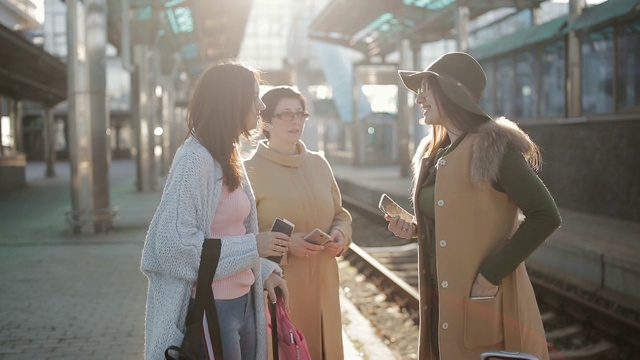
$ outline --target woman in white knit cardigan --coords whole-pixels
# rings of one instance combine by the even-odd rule
[[[212,286],[218,309],[224,359],[261,360],[267,357],[266,323],[263,296],[265,288],[271,300],[275,300],[275,287],[281,288],[288,305],[288,294],[281,270],[277,265],[263,257],[286,253],[290,239],[284,234],[267,232],[258,234],[255,199],[237,150],[240,136],[248,136],[255,127],[260,111],[264,109],[259,93],[257,72],[237,63],[213,65],[199,79],[189,105],[187,123],[190,134],[175,155],[159,205],[149,227],[142,253],[141,270],[149,279],[145,327],[145,359],[162,359],[164,351],[169,345],[180,345],[184,336],[186,315],[191,298],[195,295],[195,288],[204,238],[220,238],[222,245],[220,259]]]

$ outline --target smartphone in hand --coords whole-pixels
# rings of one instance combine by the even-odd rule
[[[293,223],[286,219],[276,218],[273,223],[271,230],[273,232],[279,232],[291,236],[295,227]],[[279,264],[282,259],[282,255],[278,256],[270,256],[266,258]]]
[[[310,243],[312,243],[318,245],[323,245],[331,241],[333,241],[332,240],[331,236],[327,234],[323,231],[318,228],[315,228],[315,229],[303,237],[304,240]]]
[[[394,216],[398,216],[407,222],[413,222],[414,216],[403,208],[393,200],[385,193],[383,193],[379,202],[379,208],[383,213],[392,217]]]

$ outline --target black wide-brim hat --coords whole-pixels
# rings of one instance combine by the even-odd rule
[[[470,112],[485,116],[492,119],[479,105],[479,100],[486,86],[486,75],[480,64],[474,58],[467,54],[462,52],[451,52],[441,56],[433,62],[423,71],[398,71],[399,74],[405,87],[417,94],[423,80],[425,76],[435,76],[444,93],[449,99],[457,105]]]

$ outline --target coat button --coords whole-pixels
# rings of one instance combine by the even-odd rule
[[[438,165],[439,166],[445,166],[447,162],[446,159],[442,158],[440,160],[439,158]]]
[[[444,322],[443,324],[442,322],[442,328],[446,330],[446,328],[447,330],[449,326],[448,322]]]
[[[442,281],[441,284],[442,288],[448,288],[448,281]]]
[[[444,240],[440,240],[439,242],[439,246],[443,248],[447,246],[447,242]]]
[[[437,204],[439,207],[443,207],[445,204],[444,200],[441,199],[437,201]]]

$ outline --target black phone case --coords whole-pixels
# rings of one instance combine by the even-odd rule
[[[278,232],[283,233],[289,236],[291,236],[293,232],[293,227],[285,222],[281,219],[279,219],[279,218],[275,220],[271,230],[273,232]],[[279,264],[282,259],[282,256],[270,256],[266,258],[278,264]]]

